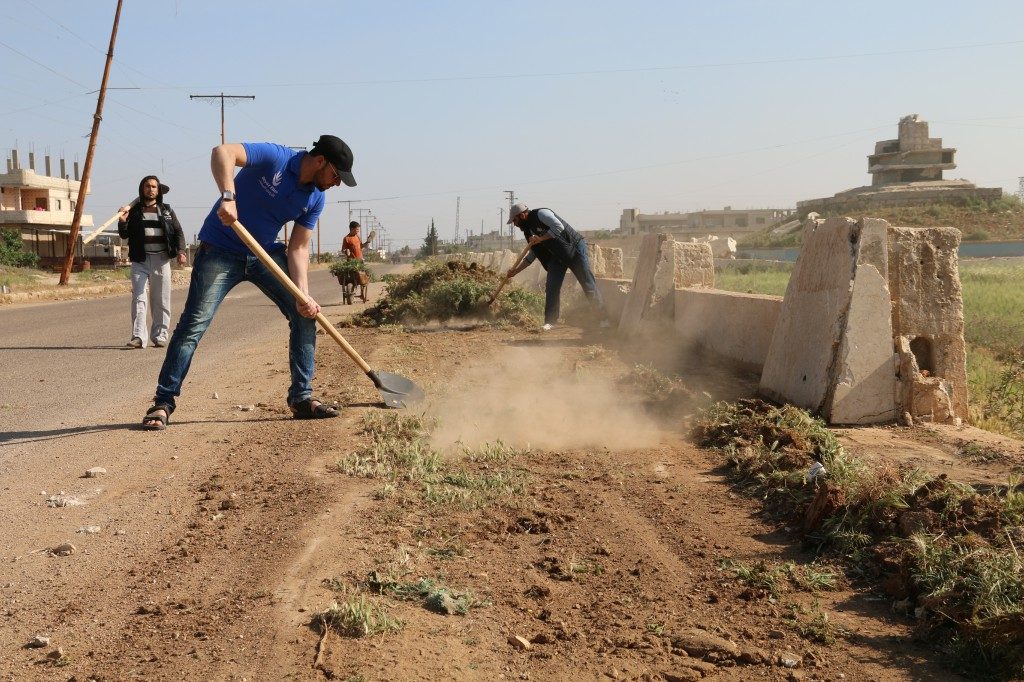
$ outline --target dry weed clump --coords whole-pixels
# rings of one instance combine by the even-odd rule
[[[395,278],[385,278],[385,294],[376,305],[353,317],[351,323],[356,326],[378,326],[392,324],[424,324],[434,322],[445,323],[455,319],[505,323],[521,326],[536,326],[543,307],[543,298],[540,294],[508,286],[491,306],[487,304],[490,296],[497,288],[502,278],[497,272],[473,263],[451,262],[429,262],[411,274]]]
[[[1012,478],[1004,489],[985,491],[915,469],[902,469],[887,463],[871,467],[849,456],[821,421],[794,407],[777,407],[756,399],[717,404],[704,413],[694,432],[699,444],[722,451],[741,486],[764,500],[766,510],[804,528],[804,538],[814,549],[846,559],[852,576],[879,585],[939,639],[959,664],[976,673],[1007,679],[1024,676],[1024,564],[1020,552],[1024,543],[1024,490],[1019,479]],[[783,573],[764,567],[744,568],[735,573],[769,594],[778,589]]]
[[[492,468],[496,464],[505,465],[526,451],[513,448],[499,441],[486,443],[476,448],[463,447],[459,458],[448,462],[429,443],[430,430],[436,425],[424,416],[399,412],[377,412],[364,415],[363,433],[371,437],[367,445],[338,459],[332,467],[334,471],[352,476],[386,480],[385,486],[377,494],[378,499],[384,499],[397,493],[403,484],[411,484],[420,498],[429,505],[454,507],[470,511],[494,505],[518,506],[518,499],[525,495],[528,475],[518,468]]]

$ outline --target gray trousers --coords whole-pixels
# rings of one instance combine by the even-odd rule
[[[132,297],[131,303],[132,336],[141,339],[144,347],[150,339],[166,345],[170,320],[171,267],[169,255],[164,254],[147,254],[146,260],[140,263],[132,262],[131,267]],[[147,297],[152,318],[152,325],[148,334],[146,330],[147,314]]]

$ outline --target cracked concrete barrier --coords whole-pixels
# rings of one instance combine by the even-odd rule
[[[714,262],[710,245],[678,242],[663,234],[650,234],[644,236],[641,242],[635,274],[625,302],[619,324],[619,333],[626,335],[635,334],[649,326],[648,332],[657,333],[664,327],[670,327],[674,318],[675,299],[674,294],[676,289],[690,287],[712,287],[714,282]]]
[[[874,423],[894,420],[896,413],[897,382],[888,278],[888,223],[878,219],[865,219],[858,223],[848,218],[832,218],[826,221],[808,221],[801,249],[789,283],[762,373],[760,392],[773,400],[790,403],[821,415],[831,423]]]
[[[889,275],[893,323],[900,363],[900,385],[899,399],[902,409],[917,418],[939,421],[968,418],[968,402],[962,292],[958,268],[958,250],[961,238],[959,230],[949,227],[908,228],[895,226],[888,231]]]

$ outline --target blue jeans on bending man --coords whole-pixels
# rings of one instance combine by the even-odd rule
[[[586,242],[581,239],[577,242],[573,259],[568,264],[555,261],[551,262],[547,268],[545,291],[545,323],[553,325],[557,323],[560,312],[560,294],[567,270],[571,270],[594,308],[598,310],[602,319],[606,319],[607,315],[601,294],[597,287],[594,275],[589,263]]]
[[[243,281],[251,282],[275,303],[289,321],[289,359],[291,382],[287,398],[288,405],[293,405],[311,397],[316,337],[315,320],[301,316],[296,308],[294,297],[254,255],[221,248],[203,243],[195,259],[188,296],[181,316],[171,338],[159,377],[154,403],[168,405],[173,410],[199,341],[208,328],[219,306],[232,288]],[[271,252],[274,261],[288,273],[287,257],[282,249]]]

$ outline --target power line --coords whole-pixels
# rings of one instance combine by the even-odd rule
[[[226,95],[222,92],[218,95],[189,95],[190,99],[194,100],[215,99],[220,99],[221,129],[221,143],[225,144],[225,127],[224,116],[225,100],[241,100],[245,99],[254,100],[255,96],[251,95],[247,96]]]
[[[1019,45],[1024,44],[1024,40],[1005,41],[928,47],[897,50],[800,57],[786,57],[676,65],[567,71],[502,74],[483,74],[460,76],[444,76],[417,78],[373,79],[354,81],[336,81],[269,83],[246,83],[234,84],[229,87],[265,87],[269,88],[380,85],[536,78],[550,78],[637,73],[693,70],[735,67],[836,61],[886,56],[895,56]],[[171,89],[185,89],[189,86],[167,86]],[[190,86],[196,88],[208,86]]]

